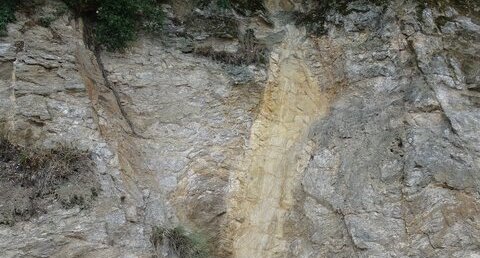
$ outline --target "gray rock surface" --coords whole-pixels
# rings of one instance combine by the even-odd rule
[[[260,42],[270,42],[269,65],[229,66],[191,53],[197,44],[205,44],[214,49],[233,52],[238,50],[238,39],[229,23],[215,31],[202,32],[208,24],[190,28],[181,36],[176,36],[184,27],[173,22],[174,18],[183,19],[182,6],[167,6],[169,33],[162,41],[143,36],[125,53],[92,53],[83,42],[83,23],[67,13],[58,16],[48,28],[34,24],[38,17],[63,6],[60,1],[47,1],[33,14],[17,13],[17,21],[8,26],[8,36],[0,39],[0,129],[16,144],[50,148],[61,142],[92,153],[102,190],[91,209],[64,209],[56,205],[48,206],[47,213],[13,225],[0,225],[0,257],[151,257],[154,251],[150,239],[151,228],[158,226],[169,228],[179,225],[202,231],[213,239],[215,257],[247,257],[253,249],[259,257],[480,257],[480,24],[477,9],[468,14],[455,6],[440,8],[419,5],[412,1],[394,0],[386,6],[376,6],[365,1],[353,1],[345,12],[332,11],[326,16],[327,35],[309,35],[301,25],[295,25],[287,12],[309,9],[298,1],[267,0],[272,23],[255,16],[247,18],[234,15],[239,35],[252,28]],[[216,19],[198,9],[195,14],[203,19]]]
[[[479,95],[468,87],[464,68],[471,65],[478,67],[479,46],[478,41],[479,29],[473,19],[456,14],[444,26],[433,23],[442,13],[434,9],[417,9],[422,13],[420,18],[414,4],[398,2],[381,13],[363,14],[360,21],[354,12],[342,18],[343,27],[331,27],[328,37],[332,40],[331,44],[342,49],[345,86],[332,104],[330,115],[318,122],[310,134],[317,142],[318,150],[313,156],[303,178],[303,205],[294,218],[304,215],[308,220],[309,237],[295,240],[305,245],[294,256],[310,257],[351,256],[370,257],[473,257],[479,254],[479,164],[478,141],[480,134],[479,106],[473,103]],[[357,30],[362,25],[371,27]]]

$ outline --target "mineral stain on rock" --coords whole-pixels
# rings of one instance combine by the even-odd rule
[[[285,41],[273,52],[267,85],[258,116],[252,127],[247,158],[245,163],[246,171],[242,171],[239,178],[239,186],[243,195],[240,200],[235,200],[237,206],[234,210],[239,213],[236,219],[241,221],[238,230],[235,234],[233,247],[234,257],[281,257],[286,255],[287,244],[283,230],[286,212],[294,206],[293,190],[298,183],[309,160],[313,147],[308,138],[309,130],[314,121],[325,115],[328,108],[328,100],[318,84],[312,76],[303,58],[301,44],[305,37],[303,33],[293,26],[288,26]]]

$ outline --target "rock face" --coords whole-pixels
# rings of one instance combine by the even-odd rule
[[[469,12],[455,5],[438,7],[411,1],[395,0],[386,5],[377,5],[364,1],[353,1],[342,10],[330,10],[325,17],[326,35],[313,35],[301,24],[296,24],[291,15],[308,11],[311,6],[300,1],[270,0],[265,3],[270,15],[235,16],[239,32],[232,31],[232,22],[209,33],[207,23],[186,30],[186,37],[179,36],[184,28],[174,21],[186,7],[166,6],[168,30],[164,40],[143,37],[124,53],[93,52],[84,45],[83,21],[63,12],[46,28],[35,23],[44,15],[65,7],[61,2],[48,1],[32,13],[18,11],[16,22],[8,26],[8,36],[0,39],[0,129],[16,144],[51,148],[57,144],[68,144],[90,152],[102,190],[92,207],[65,209],[53,203],[46,208],[47,213],[12,225],[0,225],[0,257],[151,257],[154,253],[150,239],[152,228],[182,225],[191,230],[200,230],[214,242],[212,256],[220,257],[480,257],[480,58],[480,17],[477,3]],[[195,54],[200,47],[233,54],[245,45],[247,32],[253,33],[252,41],[269,47],[268,64],[225,64]],[[174,250],[164,250],[156,256],[174,257]],[[196,17],[218,21],[196,9]]]
[[[238,182],[244,195],[244,199],[234,197],[233,201],[239,203],[237,209],[244,221],[237,231],[238,237],[234,237],[234,245],[235,255],[239,257],[267,257],[272,253],[284,253],[287,245],[284,235],[284,226],[286,214],[294,205],[293,191],[298,185],[300,178],[308,163],[312,150],[313,144],[308,137],[308,131],[312,124],[327,112],[328,100],[322,93],[317,81],[313,78],[309,69],[303,60],[304,48],[299,40],[303,37],[298,30],[291,26],[287,26],[285,40],[278,49],[272,52],[272,62],[269,73],[269,80],[263,96],[259,113],[251,129],[251,135],[249,139],[249,146],[244,163],[246,170],[237,173]]]

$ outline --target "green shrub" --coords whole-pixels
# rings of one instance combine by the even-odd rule
[[[95,24],[93,33],[95,42],[110,51],[121,50],[127,48],[129,44],[136,40],[139,31],[143,29],[151,33],[159,32],[162,26],[164,14],[156,0],[105,0],[101,1],[97,0],[65,0],[67,4],[81,16],[87,16],[93,18]]]
[[[219,8],[223,9],[227,9],[231,7],[230,2],[229,0],[217,0],[217,2],[216,3]]]
[[[98,9],[100,1],[98,0],[64,0],[65,3],[77,13],[81,14],[94,12]]]
[[[6,34],[5,33],[7,24],[15,20],[15,16],[14,14],[17,0],[1,0],[0,3],[0,35]]]
[[[264,11],[265,9],[264,5],[263,0],[216,0],[216,2],[217,6],[223,9],[226,9],[233,8],[239,12],[245,15],[250,15],[258,11]]]
[[[194,232],[192,233],[187,232],[183,227],[179,226],[172,229],[166,229],[162,227],[158,227],[154,228],[152,234],[151,241],[157,251],[165,242],[174,253],[180,257],[185,258],[206,258],[211,257],[210,252],[208,241],[202,234]]]
[[[129,0],[114,0],[116,1],[106,0],[97,11],[98,15],[98,21],[95,34],[97,42],[103,45],[109,50],[123,49],[127,47],[129,43],[136,39],[137,11],[136,4]]]
[[[56,20],[56,17],[52,16],[43,16],[38,19],[38,24],[43,27],[48,27],[50,26],[52,22]]]

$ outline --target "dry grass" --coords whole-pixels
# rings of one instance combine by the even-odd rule
[[[92,162],[86,154],[65,146],[60,146],[54,149],[48,150],[44,150],[33,148],[24,148],[13,145],[4,138],[0,138],[0,160],[4,162],[15,164],[13,173],[8,173],[5,179],[25,187],[34,187],[36,195],[40,196],[51,193],[52,187],[59,184],[70,176],[77,173],[81,170],[87,170],[91,171],[92,167]]]
[[[237,65],[264,64],[268,63],[268,58],[269,52],[268,47],[264,45],[259,43],[251,30],[247,30],[247,31],[240,41],[240,47],[237,52],[233,53],[222,51],[216,51],[210,46],[204,46],[195,48],[194,53],[198,55],[208,57],[216,61],[228,64]]]
[[[185,258],[206,258],[211,257],[210,253],[209,242],[207,238],[203,235],[195,232],[191,233],[186,231],[183,227],[176,227],[172,229],[166,229],[162,227],[157,227],[153,229],[151,239],[152,243],[155,249],[156,254],[159,254],[162,246],[166,246],[176,254],[180,257]]]
[[[65,208],[71,208],[77,206],[81,208],[88,208],[90,201],[97,196],[100,187],[93,171],[93,163],[88,154],[69,147],[63,146],[48,150],[15,146],[4,138],[0,136],[0,185],[3,189],[0,193],[0,200],[4,205],[0,206],[0,224],[12,224],[17,221],[28,219],[37,214],[45,213],[45,205],[57,200]]]

